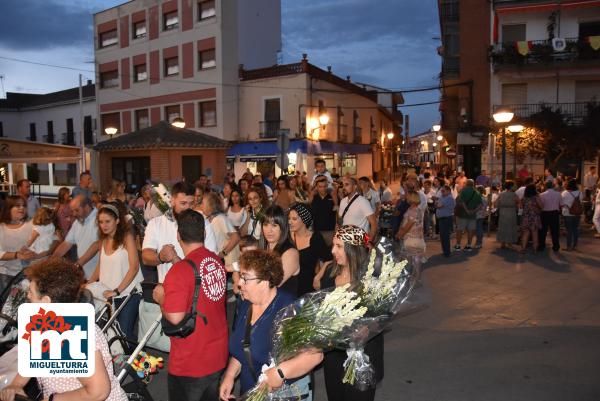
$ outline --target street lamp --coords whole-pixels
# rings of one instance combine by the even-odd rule
[[[510,131],[513,135],[513,176],[516,177],[517,173],[517,141],[519,133],[524,129],[523,125],[518,124],[514,124],[507,127],[508,131]]]
[[[390,150],[390,157],[389,161],[390,167],[389,180],[390,184],[392,182],[393,162],[393,147],[391,141],[392,141],[394,137],[394,133],[392,132],[388,132],[387,135],[387,137],[390,142],[389,146]]]
[[[115,135],[118,131],[119,130],[115,127],[110,126],[105,128],[105,133],[110,136],[111,136]]]
[[[329,117],[327,113],[323,113],[319,115],[319,122],[320,124],[323,128],[324,131],[327,125],[329,121]]]
[[[181,117],[176,117],[171,123],[172,126],[182,129],[185,128],[186,123],[185,122]]]
[[[433,131],[435,132],[439,132],[441,130],[441,126],[440,124],[436,124],[432,126]]]
[[[495,122],[502,125],[502,184],[504,184],[506,177],[506,124],[512,120],[514,116],[513,112],[506,108],[500,108],[493,115]]]

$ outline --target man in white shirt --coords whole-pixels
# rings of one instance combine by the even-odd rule
[[[541,217],[541,223],[542,225],[539,236],[539,246],[538,250],[543,251],[546,245],[545,243],[548,230],[550,230],[553,244],[552,248],[556,253],[560,248],[560,212],[562,205],[562,200],[561,193],[555,190],[551,181],[546,181],[546,190],[539,195],[542,206]]]
[[[162,215],[154,218],[150,220],[146,229],[142,249],[142,259],[145,265],[152,266],[157,266],[159,283],[162,283],[168,271],[173,264],[184,258],[184,254],[177,238],[177,224],[174,218],[180,213],[192,207],[194,203],[195,187],[188,183],[180,182],[172,186],[171,195],[173,217]],[[205,238],[204,247],[215,253],[219,253],[214,233],[210,224],[205,224]]]
[[[358,189],[357,180],[352,177],[343,177],[343,191],[346,196],[341,200],[338,212],[342,225],[353,225],[361,228],[367,232],[372,240],[376,237],[377,231],[377,220],[369,201],[359,194]]]
[[[98,230],[96,217],[98,212],[93,206],[91,199],[82,194],[75,197],[70,203],[71,215],[76,219],[62,243],[56,248],[53,255],[60,257],[64,256],[75,244],[77,248],[78,264],[84,269],[86,279],[90,277],[96,268],[98,260]]]
[[[359,187],[363,196],[369,201],[370,205],[376,216],[380,215],[379,214],[379,210],[381,202],[379,195],[376,191],[371,188],[371,183],[369,177],[361,177],[358,182]]]

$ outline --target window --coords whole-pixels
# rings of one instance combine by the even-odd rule
[[[178,105],[172,105],[170,106],[166,106],[165,109],[165,115],[166,119],[169,123],[173,122],[174,119],[180,117],[180,106]]]
[[[146,182],[151,175],[150,162],[150,157],[113,157],[111,161],[112,167],[112,177],[115,179],[126,181],[128,187],[141,183]]]
[[[53,173],[54,185],[59,186],[72,186],[76,185],[78,181],[77,170],[77,164],[73,163],[53,163]]]
[[[106,32],[100,33],[99,38],[99,48],[103,48],[114,45],[118,43],[117,28]]]
[[[111,113],[103,114],[101,115],[102,127],[101,134],[103,135],[107,135],[105,131],[106,128],[111,127],[117,128],[117,134],[121,133],[120,124],[120,115],[117,111],[117,113]]]
[[[175,11],[164,14],[163,19],[164,23],[163,25],[163,29],[164,31],[173,30],[179,27],[178,11]]]
[[[42,185],[49,185],[49,175],[48,164],[27,163],[27,177],[32,183]]]
[[[146,64],[140,64],[134,66],[134,82],[138,82],[145,81],[148,79],[147,69]]]
[[[147,35],[146,21],[138,21],[140,22],[135,22],[133,25],[133,38],[136,39],[146,37]]]
[[[444,48],[444,56],[458,56],[460,52],[460,38],[458,34],[447,34],[443,36]]]
[[[199,103],[200,125],[202,127],[215,126],[217,125],[216,112],[216,101],[208,101]]]
[[[66,119],[67,132],[69,133],[73,133],[74,132],[73,119],[71,118],[67,118],[69,119]]]
[[[199,54],[199,69],[201,70],[216,67],[216,56],[215,49],[207,49],[209,50],[200,51]]]
[[[502,84],[502,105],[521,104],[527,104],[527,84]]]
[[[47,131],[46,142],[49,143],[54,143],[54,138],[53,121],[47,121]]]
[[[600,21],[593,21],[595,22],[590,22],[580,23],[579,26],[579,36],[580,38],[584,38],[590,36],[596,36],[600,35]]]
[[[90,144],[94,144],[93,136],[92,121],[92,115],[88,115],[84,117],[84,142],[86,145]]]
[[[35,141],[37,140],[36,129],[36,124],[34,123],[30,123],[30,133],[29,140],[31,141]]]
[[[106,88],[117,87],[119,84],[119,79],[118,70],[112,70],[114,71],[109,71],[101,73],[100,76],[100,85],[102,89]]]
[[[592,101],[596,101],[600,100],[600,83],[599,79],[594,81],[575,81],[575,102],[579,103],[583,103]]]
[[[179,57],[171,57],[173,58],[169,58],[165,59],[165,76],[177,75],[179,73],[178,58]]]
[[[509,25],[502,25],[502,42],[504,43],[522,41],[526,41],[526,24],[511,24]]]
[[[147,109],[144,109],[140,110],[136,110],[135,112],[136,124],[136,130],[138,130],[146,128],[150,126],[148,110]]]
[[[5,136],[3,134],[3,124],[1,120],[0,123],[0,137],[1,137]]]
[[[213,0],[206,0],[204,1],[199,1],[198,4],[198,19],[199,21],[203,20],[208,19],[215,16],[216,14],[215,1]]]

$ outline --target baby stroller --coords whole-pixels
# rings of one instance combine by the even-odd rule
[[[154,332],[160,325],[162,314],[158,315],[153,323],[145,333],[138,343],[127,338],[121,329],[117,320],[118,316],[137,290],[133,290],[125,299],[117,309],[113,311],[111,299],[96,313],[96,323],[106,336],[113,359],[113,366],[118,379],[130,400],[154,401],[147,388],[152,374],[157,373],[157,368],[162,366],[162,358],[151,358],[144,350],[148,341]],[[149,361],[159,365],[148,366]]]
[[[25,276],[25,273],[22,271],[13,277],[7,286],[0,295],[0,305],[2,305],[0,309],[0,355],[3,355],[17,344],[17,317],[18,307],[23,303],[27,301],[27,294],[29,286],[29,282]]]

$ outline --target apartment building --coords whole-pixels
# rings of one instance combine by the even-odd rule
[[[81,165],[81,132],[86,146],[95,144],[97,132],[95,93],[95,85],[89,80],[82,88],[82,100],[80,105],[79,87],[45,94],[28,94],[8,92],[5,100],[0,98],[0,182],[11,185],[24,178],[31,180],[36,192],[55,196],[61,186],[76,186]],[[94,160],[90,149],[85,149],[86,168],[90,168]]]
[[[280,0],[258,0],[250,2],[242,0],[134,0],[94,14],[95,51],[97,78],[97,101],[100,124],[101,140],[109,139],[104,133],[107,127],[117,128],[117,136],[157,125],[161,121],[171,122],[176,118],[184,118],[186,129],[194,130],[218,139],[231,141],[237,137],[238,93],[238,66],[242,64],[257,68],[276,64],[281,44]],[[170,160],[168,165],[182,165],[181,161]],[[184,157],[172,151],[170,159]],[[181,171],[172,173],[180,177],[184,175]],[[126,179],[127,171],[118,174]],[[106,159],[102,164],[113,163]]]
[[[528,117],[546,107],[560,111],[567,117],[570,124],[581,124],[586,115],[588,101],[600,101],[600,1],[566,0],[558,2],[552,1],[523,1],[495,0],[491,12],[493,27],[491,34],[491,63],[490,98],[493,112],[502,106],[507,107],[515,113],[515,119],[526,126]],[[581,160],[563,160],[557,168],[574,176],[581,165]],[[526,162],[538,173],[542,173],[545,161],[528,158]],[[509,167],[512,162],[512,154],[508,154]]]
[[[490,2],[478,0],[438,0],[439,19],[442,43],[437,52],[442,58],[442,70],[440,74],[440,82],[442,87],[440,108],[441,118],[441,134],[450,146],[442,148],[442,157],[447,150],[457,154],[454,167],[461,167],[470,176],[476,176],[481,170],[481,162],[482,138],[488,137],[490,117],[490,69],[488,57],[488,51],[490,43]]]
[[[389,168],[396,153],[390,156],[389,147],[396,148],[402,141],[401,135],[402,114],[396,106],[404,101],[401,94],[352,82],[350,76],[345,79],[334,74],[331,68],[324,70],[308,62],[306,54],[300,62],[257,69],[240,69],[239,105],[239,142],[228,151],[228,158],[234,163],[236,172],[240,173],[249,168],[253,171],[267,172],[272,169],[279,152],[275,140],[283,135],[291,140],[286,154],[294,170],[307,172],[312,177],[315,158],[324,158],[330,171],[335,168],[338,173],[369,176]],[[394,132],[394,139],[390,140],[387,135]]]

